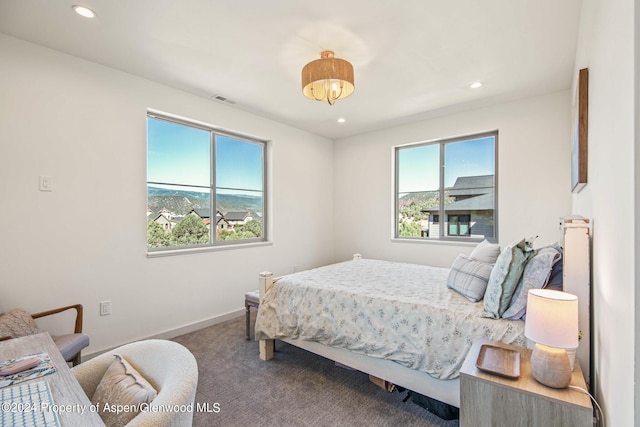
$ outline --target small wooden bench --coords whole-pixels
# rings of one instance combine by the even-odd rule
[[[247,292],[245,295],[246,320],[246,339],[250,340],[251,319],[250,318],[250,307],[254,307],[254,308],[258,309],[260,301],[259,292],[260,291],[256,290],[251,292]]]

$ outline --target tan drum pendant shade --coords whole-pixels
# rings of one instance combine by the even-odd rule
[[[333,51],[322,51],[320,59],[311,62],[304,66],[302,70],[302,89],[305,96],[310,99],[320,101],[327,101],[330,105],[334,104],[336,100],[345,98],[353,93],[354,89],[354,75],[353,66],[347,61],[339,58],[335,58]]]

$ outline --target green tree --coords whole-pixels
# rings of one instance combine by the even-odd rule
[[[170,234],[165,231],[160,224],[152,220],[148,220],[148,227],[147,231],[148,247],[161,247],[170,245]]]
[[[242,228],[243,231],[249,233],[251,236],[247,238],[258,238],[262,237],[263,233],[263,228],[262,223],[261,221],[253,220],[249,220]]]
[[[217,239],[220,240],[234,240],[238,238],[238,236],[235,230],[233,229],[228,228],[221,230],[218,232]]]
[[[209,243],[209,231],[208,229],[200,217],[196,215],[191,214],[188,215],[173,228],[172,233],[173,243],[176,245],[184,245],[204,243]]]
[[[407,221],[401,221],[398,234],[403,237],[421,237],[421,227],[419,222]]]
[[[430,214],[421,212],[421,210],[431,208],[431,203],[426,202],[418,203],[413,202],[407,206],[403,207],[400,212],[403,218],[407,218],[415,220],[428,219],[429,215]],[[437,207],[437,201],[435,205]]]
[[[416,227],[420,229],[420,221],[429,219],[429,213],[423,211],[439,207],[439,200],[438,193],[434,192],[414,193],[410,202],[400,208],[399,215],[399,236],[415,236],[415,231]],[[444,195],[445,208],[448,204],[455,202],[455,198],[449,196],[448,189]],[[402,230],[410,234],[402,234]],[[420,236],[420,230],[418,230],[417,236]],[[432,210],[432,213],[438,214]],[[408,224],[413,222],[413,225]]]
[[[217,237],[218,240],[233,240],[250,239],[262,237],[263,230],[261,221],[253,220],[249,220],[245,225],[241,226],[236,226],[232,229],[227,228],[219,231]]]

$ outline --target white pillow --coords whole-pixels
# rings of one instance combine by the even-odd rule
[[[462,255],[458,255],[451,268],[447,281],[447,286],[464,296],[472,302],[479,302],[484,296],[493,265],[482,262],[473,260]]]
[[[469,257],[474,260],[490,264],[494,264],[499,256],[500,254],[500,248],[499,244],[492,244],[486,239],[476,246],[471,253]]]

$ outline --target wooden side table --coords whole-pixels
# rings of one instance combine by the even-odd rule
[[[593,425],[593,410],[589,396],[577,390],[569,388],[561,389],[553,389],[539,383],[531,376],[529,359],[532,351],[524,348],[484,340],[475,341],[466,358],[460,372],[460,427],[533,426],[556,427],[569,426],[576,427]],[[485,372],[475,367],[482,344],[488,344],[514,350],[520,352],[520,375],[516,380]],[[586,384],[577,359],[570,384],[586,389]]]

